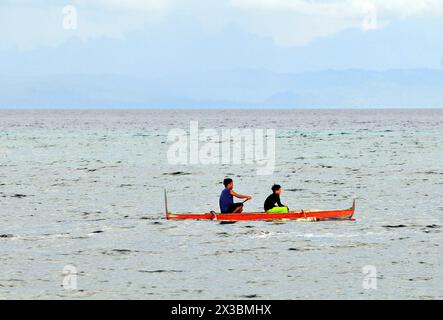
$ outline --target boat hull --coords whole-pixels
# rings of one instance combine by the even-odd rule
[[[292,221],[296,220],[315,221],[340,220],[350,220],[353,218],[355,211],[355,200],[353,205],[351,208],[343,210],[336,210],[324,211],[320,210],[294,211],[287,213],[265,213],[261,212],[253,213],[227,214],[208,213],[196,214],[179,214],[167,213],[165,217],[169,220],[205,220],[228,221]]]

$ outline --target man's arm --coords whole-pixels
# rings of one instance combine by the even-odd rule
[[[230,194],[233,196],[240,199],[246,199],[251,200],[252,198],[252,196],[247,195],[243,195],[239,194],[232,190],[231,189]]]
[[[288,207],[286,206],[281,203],[280,196],[278,196],[277,199],[277,205],[280,207]]]

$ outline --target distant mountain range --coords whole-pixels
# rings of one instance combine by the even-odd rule
[[[110,75],[90,75],[28,76],[1,76],[0,81],[0,108],[400,108],[424,108],[443,107],[443,70],[422,69],[406,70],[372,71],[352,69],[348,70],[327,70],[319,72],[295,73],[278,73],[254,69],[237,69],[176,75],[169,77],[157,78]]]
[[[101,37],[82,40],[74,35],[58,45],[37,47],[31,50],[8,49],[0,50],[0,108],[272,108],[410,108],[443,107],[443,34],[440,30],[443,23],[443,17],[408,19],[402,19],[370,32],[354,29],[346,29],[336,34],[318,38],[302,46],[279,46],[270,37],[250,32],[234,23],[216,32],[207,32],[193,19],[175,17],[158,23],[147,23],[142,29],[127,33],[121,38]]]

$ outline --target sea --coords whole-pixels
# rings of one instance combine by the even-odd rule
[[[0,299],[340,299],[443,299],[443,109],[400,110],[99,110],[0,110]],[[240,163],[173,163],[168,155],[173,143],[170,139],[171,132],[190,132],[193,123],[217,133],[225,129],[273,130],[275,138],[274,166],[272,174],[257,174],[258,163],[244,160]],[[222,182],[225,177],[233,178],[236,192],[254,196],[245,206],[245,211],[260,211],[275,182],[283,186],[281,201],[292,209],[347,209],[356,198],[355,221],[297,222],[242,222],[221,225],[218,221],[170,221],[165,219],[164,189],[167,189],[168,211],[176,213],[200,213],[218,210],[218,197],[223,188]]]

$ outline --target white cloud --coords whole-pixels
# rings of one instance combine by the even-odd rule
[[[231,6],[243,11],[246,15],[246,20],[250,21],[253,16],[260,17],[260,22],[247,24],[245,28],[252,32],[260,34],[265,34],[272,37],[276,43],[285,46],[304,45],[319,37],[329,36],[350,28],[360,28],[366,31],[374,30],[388,24],[391,20],[430,15],[443,15],[443,0],[437,0],[228,0]]]
[[[318,15],[322,16],[331,15],[348,15],[355,12],[355,8],[352,1],[317,1],[295,0],[230,0],[231,5],[245,9],[257,9],[275,11],[292,11],[292,12],[310,15]]]
[[[380,12],[387,15],[396,16],[403,18],[418,16],[443,15],[443,1],[439,0],[374,0],[374,1]]]
[[[163,14],[170,8],[173,0],[93,0],[51,1],[45,4],[27,0],[10,1],[0,2],[0,49],[7,49],[13,47],[23,50],[28,50],[43,46],[57,46],[73,36],[85,41],[95,38],[102,37],[121,38],[131,31],[143,29],[147,21],[161,19]],[[78,18],[78,28],[74,30],[67,30],[62,26],[66,15],[63,10],[66,5],[75,8]]]
[[[86,5],[99,7],[107,9],[118,9],[141,10],[146,10],[150,11],[157,10],[162,10],[170,8],[173,0],[73,0],[73,4],[76,4],[84,6]]]
[[[166,19],[173,26],[177,19],[189,19],[201,25],[202,32],[217,33],[230,24],[235,24],[252,33],[272,38],[278,45],[287,46],[304,45],[317,38],[330,36],[349,28],[361,28],[366,31],[373,30],[382,27],[389,21],[427,15],[443,15],[443,0],[69,0],[49,0],[42,2],[31,0],[0,0],[0,49],[15,47],[23,49],[30,49],[41,46],[56,46],[74,35],[84,41],[102,36],[120,38],[132,31],[145,28],[146,24]],[[78,12],[78,29],[68,32],[62,28],[62,7],[68,4],[74,5]]]
[[[161,10],[169,8],[177,0],[68,0],[48,0],[44,1],[26,0],[2,0],[0,3],[0,7],[15,7],[40,8],[60,7],[70,5],[86,7],[97,7],[105,10],[117,8],[118,9],[134,9],[138,10],[142,9],[147,10]]]
[[[368,6],[374,7],[382,14],[404,17],[426,15],[443,14],[443,0],[332,0],[328,1],[322,0],[230,0],[230,4],[235,7],[246,9],[254,9],[276,11],[289,11],[302,14],[321,16],[350,17],[355,17],[362,14],[367,10]]]

